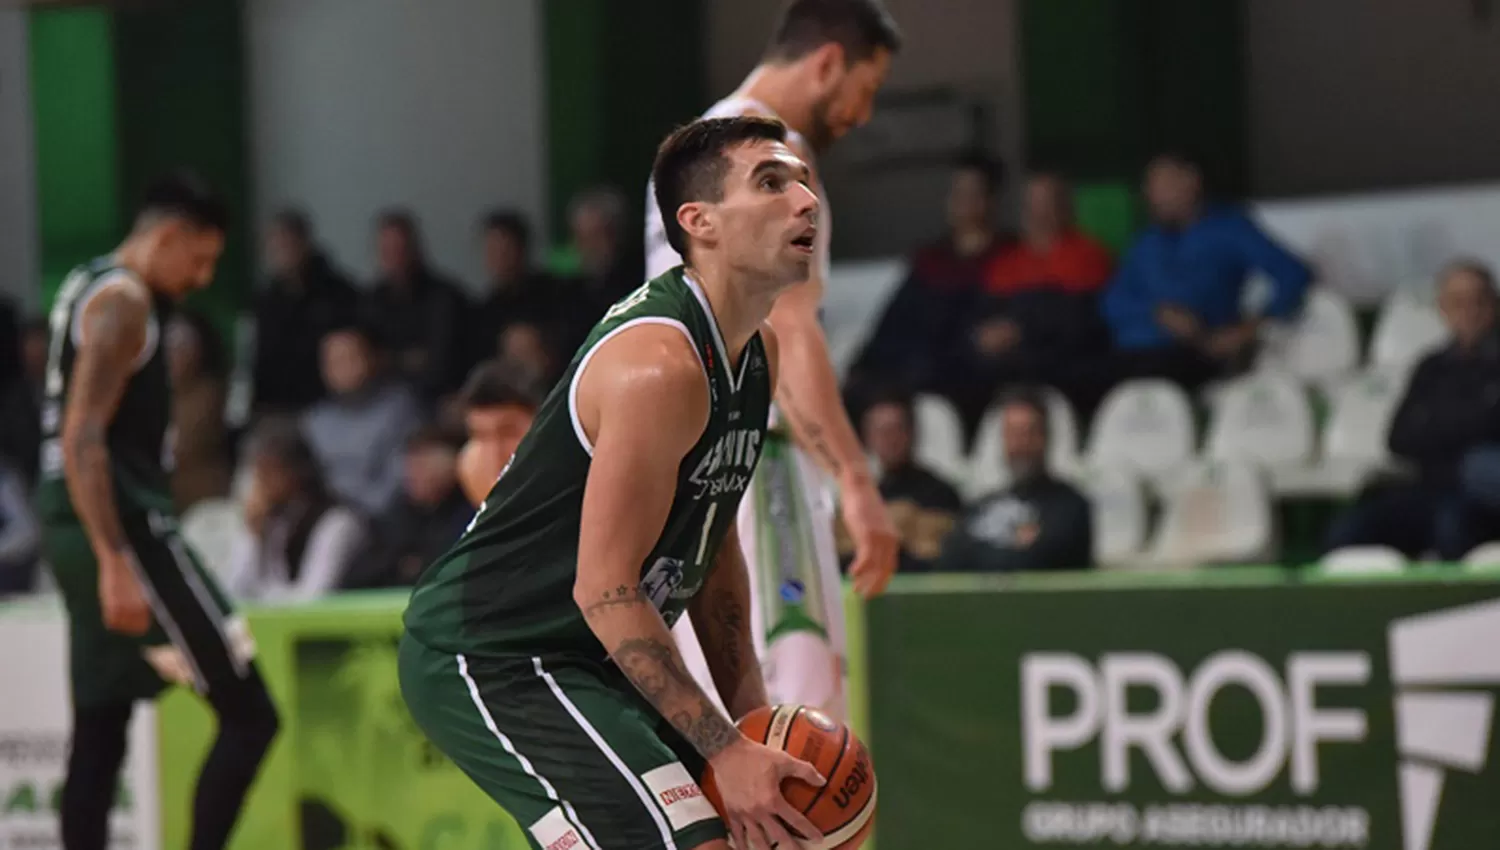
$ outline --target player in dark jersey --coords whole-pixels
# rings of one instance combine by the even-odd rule
[[[760,117],[696,121],[672,134],[657,152],[654,187],[674,244],[687,260],[613,305],[590,333],[462,538],[424,574],[413,593],[400,652],[401,686],[413,716],[431,739],[528,830],[535,848],[727,850],[727,830],[742,849],[795,845],[792,833],[821,841],[813,826],[780,795],[786,776],[822,784],[811,765],[743,737],[688,673],[668,628],[689,609],[724,705],[736,718],[768,702],[751,641],[748,578],[734,530],[736,509],[760,455],[774,383],[777,346],[765,320],[778,293],[805,277],[813,252],[818,201],[808,185],[808,168],[785,144],[785,126]],[[706,763],[712,763],[727,808],[728,830],[696,784]]]
[[[61,838],[65,850],[103,850],[107,843],[108,815],[114,801],[134,701],[154,697],[170,682],[193,685],[218,715],[218,736],[200,774],[193,810],[192,850],[216,850],[226,844],[246,792],[277,729],[277,714],[254,664],[248,631],[178,534],[169,487],[171,463],[170,394],[163,332],[173,302],[210,282],[225,239],[225,208],[196,179],[184,175],[166,179],[149,190],[128,237],[115,252],[69,274],[52,308],[43,415],[42,476],[37,495],[45,558],[53,570],[69,615],[73,728],[67,775],[60,803]]]

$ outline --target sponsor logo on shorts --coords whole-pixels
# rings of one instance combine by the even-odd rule
[[[588,847],[576,828],[569,822],[560,807],[555,807],[528,828],[540,846],[546,850],[569,850]]]
[[[661,806],[675,832],[693,824],[716,817],[716,813],[699,786],[680,762],[675,762],[642,774],[641,778]]]

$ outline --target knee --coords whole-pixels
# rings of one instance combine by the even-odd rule
[[[215,708],[219,718],[221,734],[231,734],[249,746],[265,750],[278,734],[280,725],[279,715],[263,684],[256,678],[252,687],[245,687],[242,693],[233,698],[215,700]]]

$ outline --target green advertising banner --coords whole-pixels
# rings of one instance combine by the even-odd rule
[[[282,730],[252,794],[231,845],[236,850],[523,850],[528,846],[519,827],[428,742],[410,718],[399,694],[395,660],[405,594],[353,595],[308,607],[248,611],[262,672],[281,711]],[[212,718],[195,696],[179,691],[163,700],[159,709],[163,847],[187,847],[193,782],[212,738]]]
[[[1500,847],[1500,759],[1493,732],[1495,692],[1500,685],[1500,579],[1466,578],[1455,569],[1426,571],[1388,581],[1302,580],[1262,570],[1197,573],[1181,578],[1088,576],[1005,580],[938,576],[900,582],[867,610],[874,754],[881,778],[881,838],[886,847],[1084,848],[1091,847],[1317,847],[1386,850],[1467,850]]]
[[[526,850],[523,830],[427,741],[410,717],[399,694],[395,659],[406,592],[349,595],[301,607],[250,609],[246,612],[257,644],[259,667],[281,712],[281,732],[251,794],[230,846],[236,850]],[[180,689],[162,699],[157,713],[162,847],[187,847],[189,840],[191,799],[199,766],[213,740],[213,718],[198,698]],[[852,726],[863,730],[867,709],[863,697],[862,608],[848,593]]]

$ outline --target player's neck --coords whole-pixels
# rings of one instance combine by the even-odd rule
[[[736,279],[737,275],[728,269],[710,264],[706,267],[693,267],[684,271],[702,289],[725,345],[727,356],[737,363],[741,352],[768,317],[776,295],[775,290],[760,283]]]
[[[732,97],[754,100],[768,108],[793,131],[804,136],[809,134],[811,120],[811,108],[800,104],[805,98],[806,85],[799,79],[798,67],[794,64],[781,65],[765,63],[758,66],[742,83]]]
[[[150,250],[135,234],[126,238],[111,255],[114,265],[126,269],[145,284],[148,289],[155,293],[157,288],[152,284],[147,271],[149,267],[148,258]]]

